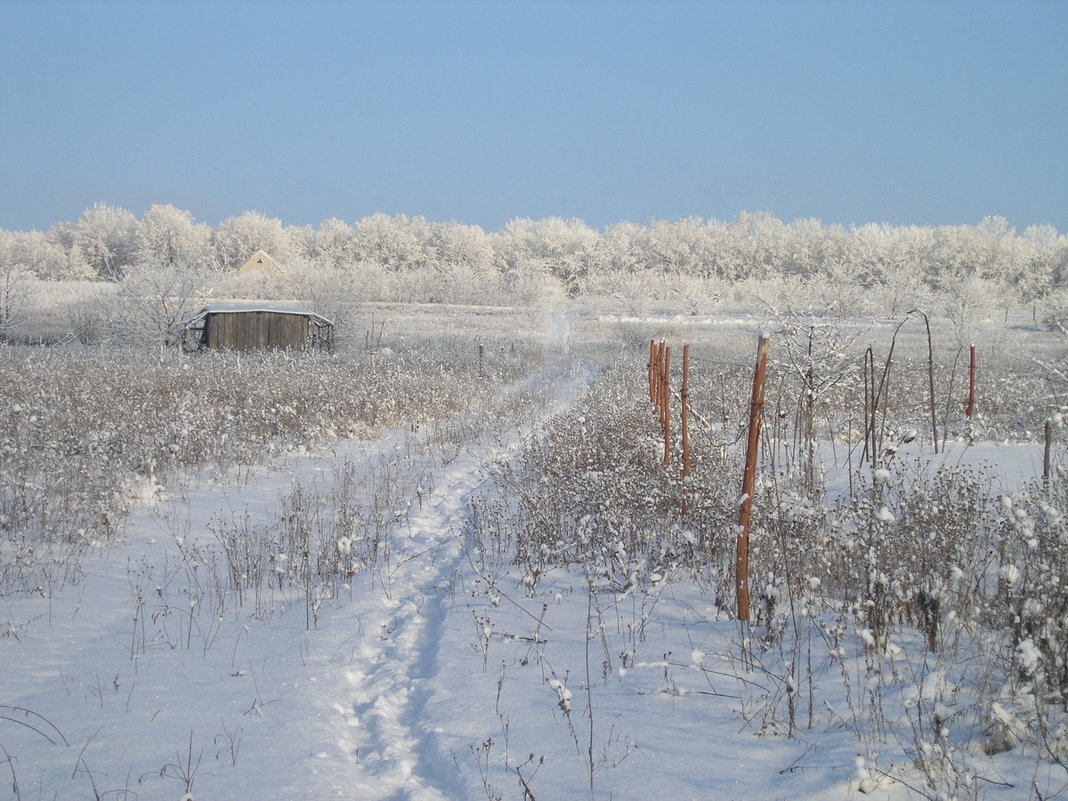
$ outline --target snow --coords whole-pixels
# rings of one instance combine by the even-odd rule
[[[1020,655],[1020,663],[1025,672],[1029,675],[1033,675],[1038,668],[1041,660],[1041,656],[1040,652],[1031,638],[1026,638],[1021,641],[1017,647]]]
[[[496,492],[492,471],[509,461],[552,411],[571,405],[594,375],[591,369],[552,363],[530,382],[543,392],[544,407],[520,426],[501,426],[444,458],[427,431],[392,431],[375,440],[340,440],[306,453],[292,453],[245,475],[203,474],[163,486],[149,479],[129,483],[126,494],[135,505],[121,544],[93,549],[84,557],[78,582],[4,598],[0,607],[3,702],[0,706],[1,775],[6,773],[15,798],[272,799],[403,799],[433,801],[485,798],[708,799],[833,799],[916,797],[888,773],[911,775],[909,748],[846,725],[847,710],[890,673],[914,676],[894,700],[901,718],[932,707],[951,720],[955,676],[924,664],[918,642],[887,643],[870,627],[835,633],[814,646],[827,692],[818,727],[794,730],[781,711],[792,664],[761,664],[752,647],[753,633],[726,616],[695,577],[650,571],[646,594],[609,588],[587,571],[557,568],[535,578],[509,562],[473,553],[464,537],[474,498]],[[277,523],[280,500],[296,486],[330,486],[347,466],[367,470],[403,462],[414,477],[386,535],[389,555],[313,601],[299,586],[267,587],[242,602],[213,590],[211,570],[225,571],[217,532],[227,524],[249,531]],[[937,464],[998,464],[1007,489],[1041,466],[1034,445],[950,445]],[[1035,761],[1009,753],[983,759],[992,797],[1027,798]],[[570,322],[559,312],[546,315],[547,336],[570,351]],[[1020,660],[1032,673],[1040,668],[1040,651],[1027,638],[1019,644]],[[914,434],[905,438],[896,458],[917,453],[936,463]],[[274,572],[287,577],[300,554],[273,553]],[[1007,727],[1019,720],[1008,700],[995,707]],[[347,536],[338,540],[338,553],[349,558],[360,544]],[[1068,778],[1055,770],[1035,780],[1057,788]],[[880,505],[875,517],[892,524],[895,513]],[[1005,582],[1019,582],[1019,570],[1005,568]],[[929,737],[951,738],[952,723]],[[811,577],[808,591],[820,592],[820,578]]]

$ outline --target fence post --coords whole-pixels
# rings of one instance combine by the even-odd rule
[[[656,362],[656,348],[654,340],[650,340],[649,347],[648,378],[648,387],[650,402],[655,405],[656,401],[655,388],[654,370]]]
[[[757,359],[754,375],[751,402],[745,467],[743,477],[737,541],[736,574],[736,592],[739,620],[746,622],[750,621],[749,608],[749,581],[748,576],[749,554],[749,532],[758,450],[769,338],[767,334],[763,333],[759,337]]]
[[[664,440],[663,465],[667,466],[670,462],[670,439],[671,435],[670,414],[670,371],[671,347],[665,347],[664,353],[662,390],[661,394],[662,400],[662,417]]]
[[[666,343],[662,339],[657,348],[657,363],[655,372],[656,390],[656,399],[655,403],[658,411],[662,418],[663,412],[663,399],[664,363]]]
[[[680,398],[681,408],[681,434],[683,491],[682,510],[684,516],[688,511],[687,495],[688,491],[687,483],[690,473],[690,453],[688,427],[689,367],[689,344],[685,344],[683,348],[682,363],[682,374]]]
[[[974,411],[976,390],[976,373],[977,369],[976,354],[976,346],[971,343],[969,358],[969,390],[967,403],[965,411],[968,420],[972,417]]]
[[[1048,482],[1051,477],[1051,453],[1053,429],[1053,417],[1046,419],[1044,426],[1044,443],[1043,466],[1043,481]]]

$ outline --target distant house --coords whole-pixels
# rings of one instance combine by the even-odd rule
[[[277,263],[263,250],[258,250],[239,268],[238,275],[243,276],[266,276],[271,277],[281,275],[283,272]]]
[[[179,334],[182,347],[187,350],[219,350],[242,351],[269,350],[311,350],[332,351],[334,339],[334,323],[311,310],[261,306],[208,306],[180,325]]]

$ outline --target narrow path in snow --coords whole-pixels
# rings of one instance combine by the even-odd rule
[[[359,616],[360,636],[344,669],[344,698],[335,698],[331,707],[341,716],[335,727],[339,749],[349,759],[351,768],[344,780],[351,797],[397,801],[435,801],[467,795],[448,756],[437,753],[433,735],[422,728],[428,693],[424,688],[436,669],[436,659],[453,579],[462,558],[464,529],[471,501],[491,480],[487,467],[509,459],[538,425],[534,421],[513,430],[507,439],[469,448],[449,465],[431,495],[394,536],[384,581],[373,596],[355,600],[352,611]],[[547,359],[546,369],[510,391],[536,384],[545,389],[546,405],[535,418],[540,420],[570,405],[590,379],[588,370],[569,375],[569,365],[558,357]],[[556,354],[569,352],[570,321],[560,308],[549,313],[545,324],[549,342]]]

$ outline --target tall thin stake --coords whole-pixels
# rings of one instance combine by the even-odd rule
[[[933,344],[930,325],[928,315],[922,311],[916,310],[924,317],[928,343],[928,368],[929,390],[929,409],[931,422],[934,453],[938,454],[937,416],[936,418],[933,349]]]
[[[664,441],[663,465],[667,466],[670,462],[670,447],[671,433],[670,410],[670,370],[671,348],[665,346],[663,367],[662,398],[662,414]]]
[[[657,373],[656,377],[657,385],[657,409],[660,413],[661,427],[663,426],[664,404],[664,348],[669,346],[661,339],[660,343],[657,347]]]
[[[682,365],[682,377],[680,397],[681,411],[681,434],[683,493],[682,511],[684,515],[688,512],[687,495],[687,485],[690,472],[690,452],[688,426],[689,366],[689,344],[685,344],[683,348]]]
[[[756,365],[753,382],[745,467],[742,485],[742,496],[739,515],[739,528],[737,540],[736,575],[736,594],[739,620],[746,622],[750,621],[749,608],[749,580],[748,575],[749,553],[748,544],[759,441],[769,339],[767,335],[762,333],[759,339]]]
[[[654,340],[650,340],[648,370],[648,378],[650,402],[655,405],[656,401],[655,388],[654,368],[656,367],[656,346]]]
[[[874,437],[875,423],[874,398],[875,394],[874,383],[874,357],[873,346],[869,346],[865,351],[862,378],[864,389],[864,446],[861,458],[861,465],[865,460],[874,463],[875,444]]]
[[[968,419],[972,417],[975,405],[977,361],[976,358],[976,346],[971,343],[970,348],[969,377],[969,387],[968,398],[965,412]]]
[[[1044,443],[1043,466],[1043,481],[1048,482],[1051,477],[1051,455],[1053,428],[1053,420],[1050,418],[1045,421],[1044,428]]]

